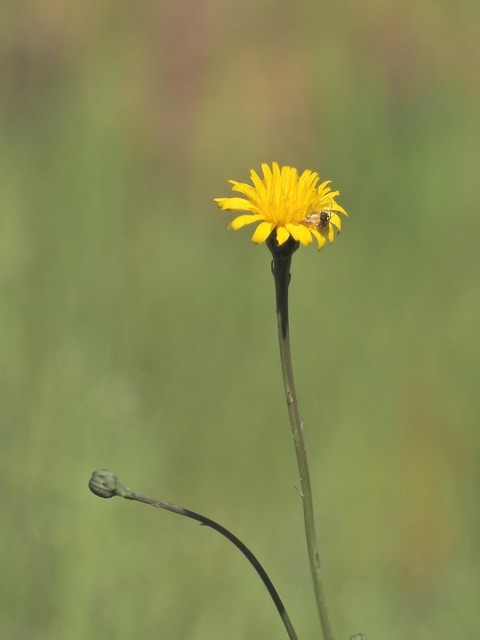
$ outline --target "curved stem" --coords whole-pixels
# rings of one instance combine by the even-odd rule
[[[333,640],[332,630],[329,621],[321,575],[321,570],[316,538],[312,492],[303,432],[303,423],[300,418],[295,388],[290,348],[288,310],[288,289],[291,276],[290,269],[292,257],[291,253],[273,252],[272,271],[275,281],[277,321],[281,364],[285,393],[301,484],[301,493],[303,505],[306,540],[317,609],[323,634],[324,640]]]
[[[117,477],[104,469],[93,473],[89,483],[90,490],[100,497],[107,498],[116,496],[150,505],[154,507],[163,509],[195,520],[215,530],[231,542],[247,559],[254,568],[268,591],[274,603],[281,618],[290,640],[299,640],[297,635],[283,603],[277,591],[265,570],[256,557],[244,543],[232,533],[221,525],[202,515],[184,508],[178,505],[151,498],[133,491],[127,487],[120,484]]]

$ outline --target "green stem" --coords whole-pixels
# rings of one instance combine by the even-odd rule
[[[254,568],[264,584],[277,609],[290,640],[299,640],[297,635],[283,603],[277,591],[265,570],[256,557],[244,543],[226,528],[214,521],[200,514],[171,503],[159,500],[140,494],[121,484],[116,475],[107,470],[98,470],[93,473],[89,483],[90,490],[96,495],[103,498],[110,498],[116,496],[139,502],[185,516],[213,529],[230,541],[247,559]]]
[[[282,371],[286,400],[300,478],[306,540],[317,609],[323,634],[324,640],[333,640],[332,630],[329,621],[321,575],[321,570],[316,538],[312,492],[303,432],[303,424],[300,418],[298,404],[295,389],[289,337],[288,302],[288,289],[291,276],[290,271],[292,252],[272,251],[273,255],[272,267],[275,283],[278,333]]]

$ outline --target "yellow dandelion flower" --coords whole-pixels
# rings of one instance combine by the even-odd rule
[[[328,180],[318,185],[319,177],[316,172],[306,170],[299,176],[297,169],[289,166],[280,166],[275,161],[271,167],[266,163],[262,163],[263,179],[253,170],[249,171],[252,185],[230,180],[233,191],[238,192],[245,197],[215,198],[215,202],[223,210],[248,212],[233,219],[229,226],[235,230],[254,223],[259,222],[251,239],[256,245],[265,242],[272,232],[276,229],[276,241],[280,247],[291,237],[302,245],[308,245],[316,238],[320,250],[328,239],[332,244],[336,232],[341,231],[341,221],[339,213],[347,215],[346,211],[334,200],[340,193],[330,189]]]

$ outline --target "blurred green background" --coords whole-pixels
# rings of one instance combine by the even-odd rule
[[[478,184],[480,89],[478,72],[480,4],[468,1],[404,0],[330,3],[226,0],[124,1],[11,0],[0,8],[0,269],[1,421],[0,636],[7,640],[153,638],[255,640],[286,637],[271,601],[244,559],[217,534],[177,516],[120,500],[102,501],[88,493],[87,482],[93,468],[110,468],[136,490],[181,504],[222,522],[254,549],[275,582],[302,639],[319,638],[305,550],[296,466],[282,390],[268,249],[250,244],[250,230],[228,233],[229,214],[218,211],[211,199],[231,194],[227,179],[248,180],[248,169],[273,161],[316,170],[342,192],[339,201],[351,214],[334,246],[317,253],[313,246],[294,255],[291,295],[291,336],[298,391],[307,437],[329,608],[337,640],[361,631],[371,640],[480,638],[480,522],[478,503],[480,313]]]

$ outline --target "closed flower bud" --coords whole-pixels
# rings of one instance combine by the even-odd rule
[[[108,470],[97,470],[93,472],[88,485],[90,490],[96,495],[103,498],[110,498],[117,495],[117,489],[119,485],[118,481],[118,477]]]

